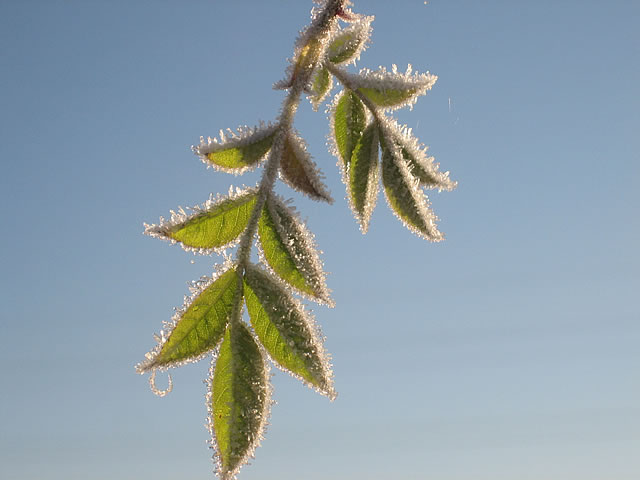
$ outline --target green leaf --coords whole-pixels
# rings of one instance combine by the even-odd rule
[[[417,180],[412,177],[409,171],[406,160],[399,149],[395,146],[382,143],[382,178],[385,194],[390,206],[398,218],[412,231],[422,237],[431,241],[441,241],[444,237],[437,229],[436,222],[437,218],[430,209],[426,198],[418,186]]]
[[[424,151],[415,149],[411,150],[405,147],[401,147],[401,152],[406,161],[413,176],[417,178],[421,185],[427,188],[436,188],[444,190],[451,190],[455,188],[457,183],[449,178],[448,172],[441,172],[438,168],[438,164],[434,162],[434,157],[427,157]]]
[[[355,93],[347,89],[337,99],[333,120],[333,131],[336,145],[339,156],[342,160],[346,171],[350,163],[353,150],[364,130],[366,125],[366,115],[364,106],[361,101]]]
[[[378,149],[378,129],[376,123],[371,123],[365,130],[363,134],[358,141],[353,151],[349,172],[349,185],[351,205],[360,223],[363,233],[366,233],[371,215],[375,206],[378,189],[378,158],[379,154]]]
[[[280,170],[283,180],[294,189],[310,197],[315,200],[321,200],[332,204],[333,200],[328,192],[326,187],[320,179],[320,173],[311,158],[302,139],[294,134],[290,134],[286,137],[280,164]]]
[[[252,325],[260,341],[271,357],[278,365],[330,397],[335,397],[331,382],[329,367],[322,349],[322,345],[315,334],[311,321],[305,313],[301,305],[293,300],[286,290],[280,286],[265,273],[253,266],[245,270],[245,298]]]
[[[269,407],[268,371],[259,348],[244,323],[235,321],[227,329],[212,372],[208,400],[210,412],[210,426],[212,430],[221,480],[231,480],[253,453],[260,439],[265,425]]]
[[[386,126],[385,131],[388,138],[383,141],[388,144],[403,157],[411,174],[419,183],[423,187],[450,191],[456,188],[457,183],[449,178],[449,172],[443,172],[439,170],[439,164],[435,163],[433,157],[426,156],[427,149],[424,145],[420,144],[418,140],[407,127],[398,125],[396,121],[391,120],[386,122]]]
[[[404,103],[410,99],[416,94],[417,90],[416,88],[410,88],[402,90],[398,89],[386,89],[366,88],[362,87],[357,89],[370,99],[375,104],[378,106],[385,107],[393,106]]]
[[[322,66],[317,68],[313,76],[311,83],[311,93],[309,97],[314,110],[317,110],[319,106],[332,88],[332,77],[329,72],[325,67]]]
[[[396,109],[414,103],[418,96],[425,94],[435,84],[437,77],[428,73],[422,74],[417,73],[412,74],[410,65],[405,73],[398,72],[395,66],[390,72],[381,67],[378,71],[362,70],[356,75],[346,73],[350,86],[368,98],[370,102],[384,109]]]
[[[255,128],[240,127],[237,133],[231,132],[225,136],[224,132],[221,132],[221,140],[216,139],[206,142],[202,139],[200,145],[193,147],[194,152],[199,155],[203,162],[224,171],[232,173],[241,173],[245,170],[256,166],[264,158],[271,147],[274,139],[276,127],[271,125],[266,126],[262,125]]]
[[[369,37],[371,28],[370,25],[373,17],[364,17],[344,30],[339,30],[330,40],[326,55],[329,60],[335,64],[345,63],[356,59],[362,51]]]
[[[267,200],[258,224],[258,232],[262,255],[265,261],[281,279],[302,293],[311,296],[314,300],[331,304],[320,261],[310,234],[282,202],[271,195]]]
[[[356,55],[364,39],[357,36],[355,32],[349,31],[350,32],[345,32],[335,38],[328,47],[327,56],[332,63],[339,64],[349,61]]]
[[[232,314],[234,300],[238,285],[236,269],[229,269],[208,283],[204,284],[201,289],[174,318],[174,325],[167,338],[161,342],[155,350],[147,355],[147,360],[137,367],[140,373],[160,367],[173,367],[197,360],[204,354],[214,349],[220,341]]]
[[[146,225],[145,234],[181,243],[186,250],[193,250],[202,253],[208,253],[213,250],[219,250],[234,242],[246,228],[257,198],[257,189],[249,189],[234,195],[215,200],[210,199],[204,205],[193,208],[193,213],[188,214],[183,211],[173,212],[170,220],[159,225]]]

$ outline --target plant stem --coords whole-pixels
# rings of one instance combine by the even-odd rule
[[[288,94],[283,103],[282,111],[279,118],[274,139],[258,189],[257,199],[253,209],[246,229],[240,241],[237,253],[237,264],[236,269],[238,280],[238,286],[234,308],[240,309],[242,300],[243,281],[244,271],[250,259],[251,246],[264,205],[268,196],[272,192],[279,167],[287,136],[291,130],[300,97],[304,90],[324,50],[324,40],[330,31],[332,24],[337,21],[337,16],[344,14],[344,7],[347,0],[328,0],[323,10],[316,15],[313,21],[300,37],[305,40],[304,44],[297,52],[297,63],[292,71],[291,83]],[[238,322],[241,315],[235,314],[233,318]]]

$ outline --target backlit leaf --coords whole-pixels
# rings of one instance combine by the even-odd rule
[[[263,124],[255,128],[240,127],[236,133],[228,129],[227,133],[220,131],[220,140],[209,138],[205,141],[202,137],[200,144],[192,148],[205,164],[226,172],[238,174],[255,167],[263,160],[270,149],[274,139],[276,126]]]
[[[357,75],[345,73],[349,79],[349,85],[363,94],[375,105],[384,109],[395,109],[415,103],[417,97],[426,93],[436,82],[437,76],[429,74],[412,74],[410,65],[405,73],[399,73],[395,65],[390,73],[383,68],[376,71],[364,69]]]
[[[261,438],[268,415],[270,391],[268,383],[268,370],[258,346],[243,322],[234,322],[228,326],[216,360],[211,370],[210,390],[207,399],[210,417],[209,424],[217,459],[220,478],[224,480],[231,480],[253,453]]]
[[[170,221],[162,219],[159,225],[145,225],[145,234],[155,237],[169,240],[173,243],[180,243],[184,249],[201,253],[210,253],[230,246],[246,228],[248,222],[257,197],[257,190],[254,188],[234,193],[230,191],[229,197],[211,198],[201,206],[192,207],[190,214],[181,209],[178,213],[172,211]]]
[[[364,49],[369,38],[371,27],[370,27],[373,17],[363,17],[343,30],[338,30],[334,36],[329,41],[326,56],[332,63],[339,64],[350,62],[358,59],[361,53]]]
[[[431,241],[441,241],[444,237],[438,230],[436,225],[437,217],[429,208],[428,201],[420,188],[417,180],[410,174],[407,162],[397,146],[383,143],[382,147],[382,179],[386,198],[390,206],[398,218],[412,231],[422,237]]]
[[[309,98],[312,104],[314,110],[317,110],[320,105],[332,88],[333,78],[325,67],[318,67],[312,78]]]
[[[304,226],[281,200],[274,196],[268,196],[258,226],[258,231],[262,257],[267,265],[285,282],[302,293],[320,302],[332,305],[325,281],[325,276],[311,235]]]
[[[331,398],[336,397],[332,386],[330,369],[317,334],[310,318],[305,312],[301,304],[293,299],[286,290],[267,274],[262,272],[255,265],[245,269],[245,298],[251,322],[257,336],[273,360],[281,367]]]
[[[321,176],[307,149],[303,139],[296,135],[291,133],[286,136],[282,157],[280,163],[280,170],[282,179],[291,187],[296,190],[307,195],[313,199],[320,200],[332,203],[333,201],[326,187],[321,180]]]
[[[200,283],[194,294],[176,314],[172,320],[172,325],[168,333],[162,333],[159,345],[147,355],[147,359],[136,368],[141,373],[157,368],[174,367],[197,360],[214,349],[218,344],[222,337],[233,310],[233,302],[238,286],[237,275],[235,269],[229,269],[216,277]]]
[[[354,148],[348,173],[348,183],[350,194],[350,203],[360,223],[362,232],[366,233],[371,215],[375,206],[378,190],[378,174],[379,168],[378,159],[379,155],[378,146],[378,129],[376,123],[371,123],[365,130]]]
[[[412,133],[411,129],[405,126],[400,126],[394,121],[388,120],[386,124],[389,137],[386,141],[400,149],[402,155],[406,161],[409,169],[413,177],[417,179],[422,187],[434,189],[450,191],[456,188],[457,183],[449,178],[449,172],[443,172],[439,170],[439,164],[435,162],[433,157],[427,156],[427,149],[424,145],[420,144]]]
[[[352,153],[366,126],[366,114],[364,106],[361,101],[355,93],[345,88],[345,91],[339,94],[335,103],[332,127],[337,153],[345,168],[347,170],[351,160]]]

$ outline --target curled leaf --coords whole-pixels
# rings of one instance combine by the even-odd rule
[[[180,244],[186,250],[204,254],[219,251],[233,244],[246,227],[257,198],[257,189],[253,188],[234,192],[230,189],[229,196],[216,198],[212,197],[202,205],[191,208],[189,214],[182,209],[177,212],[172,211],[170,221],[165,221],[162,217],[159,225],[145,225],[145,234]]]
[[[357,21],[353,23],[348,27],[342,30],[337,30],[329,41],[329,45],[327,48],[326,56],[332,63],[337,64],[350,63],[358,59],[365,48],[370,36],[373,17],[360,17]]]
[[[417,181],[411,174],[406,160],[397,146],[388,144],[384,142],[382,146],[382,179],[384,187],[385,195],[391,208],[396,215],[405,225],[409,230],[426,239],[435,242],[443,240],[444,236],[438,230],[436,224],[437,218],[434,213],[430,210],[428,202]]]
[[[312,237],[303,224],[283,202],[275,196],[269,196],[267,200],[258,224],[259,239],[263,261],[285,282],[303,294],[308,296],[317,301],[332,305],[326,285],[324,273]]]
[[[209,411],[209,426],[212,436],[212,441],[216,456],[220,478],[224,480],[231,480],[253,453],[261,438],[268,415],[270,404],[270,388],[268,384],[268,370],[259,348],[250,332],[242,322],[234,322],[228,326],[217,358],[211,368],[211,377],[207,399]]]
[[[333,83],[333,78],[325,67],[318,67],[314,74],[311,81],[309,98],[312,104],[313,109],[317,111],[319,106],[331,90]]]
[[[280,164],[280,171],[282,179],[292,188],[300,192],[305,194],[315,200],[322,200],[330,203],[334,203],[326,187],[322,182],[320,173],[307,150],[306,146],[303,139],[291,132],[286,137]]]
[[[233,311],[233,304],[238,285],[236,269],[230,268],[216,277],[199,282],[194,291],[193,297],[188,298],[184,305],[174,316],[168,332],[161,332],[159,343],[155,349],[146,355],[147,359],[136,367],[139,373],[160,368],[174,367],[196,361],[214,349],[222,338]]]
[[[360,223],[362,232],[366,233],[371,215],[375,207],[378,190],[378,174],[379,168],[378,161],[379,153],[378,148],[379,140],[378,128],[375,122],[367,126],[356,144],[352,154],[350,167],[348,171],[348,183],[351,206]]]
[[[347,171],[351,160],[352,153],[366,126],[366,114],[364,106],[362,102],[355,93],[347,89],[337,96],[334,105],[332,120],[333,141],[336,147],[336,154],[342,161],[343,166]]]
[[[236,132],[228,130],[226,134],[221,129],[220,139],[208,137],[207,141],[202,137],[199,145],[191,147],[206,165],[230,173],[239,174],[256,167],[265,157],[272,145],[277,126],[262,124],[256,128],[239,127]]]
[[[375,105],[384,109],[394,110],[415,103],[417,97],[422,95],[432,88],[438,77],[429,73],[421,74],[411,74],[411,65],[408,66],[406,73],[398,73],[397,68],[394,64],[391,73],[382,67],[377,71],[371,71],[363,68],[358,75],[343,73],[349,78],[349,85],[363,94]]]
[[[310,317],[304,310],[301,304],[293,299],[286,290],[271,277],[254,266],[245,269],[245,298],[252,326],[264,348],[278,365],[306,383],[333,399],[335,395],[332,384],[330,368],[317,333]]]

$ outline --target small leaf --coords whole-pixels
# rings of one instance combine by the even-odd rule
[[[268,416],[270,391],[268,384],[268,371],[259,348],[250,332],[242,322],[234,322],[227,329],[214,366],[211,369],[212,378],[207,399],[210,414],[209,425],[214,442],[220,477],[224,480],[230,480],[247,461],[258,445]]]
[[[376,123],[371,123],[365,130],[354,148],[348,173],[349,179],[350,203],[360,223],[362,232],[366,233],[371,215],[375,206],[378,190],[378,173],[379,169],[378,160],[379,155],[378,148],[378,129]]]
[[[335,143],[338,156],[342,161],[346,171],[350,163],[353,150],[363,132],[366,125],[366,114],[364,106],[361,101],[355,93],[347,89],[336,97],[333,119],[333,130]]]
[[[349,85],[363,94],[375,105],[384,109],[396,109],[415,103],[418,97],[430,90],[437,80],[437,76],[429,74],[411,74],[411,66],[409,65],[406,73],[399,73],[395,65],[390,73],[383,68],[377,71],[372,71],[364,69],[357,75],[345,73],[349,81]]]
[[[281,200],[274,196],[269,196],[266,202],[258,226],[258,231],[262,257],[267,265],[284,281],[302,293],[308,295],[317,301],[332,305],[326,285],[324,273],[310,233]]]
[[[163,333],[159,344],[154,351],[147,354],[147,360],[136,367],[140,374],[152,369],[180,366],[185,363],[196,361],[216,347],[223,335],[227,324],[232,314],[234,300],[238,285],[236,270],[232,268],[216,277],[201,283],[192,297],[186,301],[185,306],[177,312],[173,319],[173,324],[168,335]]]
[[[357,60],[365,47],[370,35],[372,17],[363,17],[343,30],[338,30],[334,36],[329,41],[326,56],[333,64],[339,64],[351,62]]]
[[[201,253],[208,253],[220,250],[231,245],[245,229],[247,225],[257,198],[257,190],[253,188],[235,193],[230,192],[229,197],[211,198],[201,206],[192,207],[190,215],[181,209],[178,213],[171,211],[172,216],[168,222],[162,219],[159,225],[145,225],[145,234],[155,237],[169,240],[173,243],[180,243],[185,250]]]
[[[201,136],[201,143],[192,148],[205,164],[225,172],[238,174],[255,167],[263,160],[270,149],[274,139],[276,126],[263,124],[255,128],[239,127],[237,133],[229,130],[226,136],[222,130],[220,134],[220,140],[208,138],[207,143]]]
[[[320,105],[332,88],[333,78],[325,67],[319,67],[314,74],[311,82],[309,98],[312,104],[314,110],[317,110]]]
[[[333,200],[328,192],[326,187],[320,179],[320,174],[316,166],[306,148],[304,141],[298,136],[291,133],[286,137],[282,157],[280,163],[280,170],[282,178],[290,187],[298,191],[307,195],[315,200],[322,200],[332,204]]]
[[[276,363],[296,377],[333,399],[335,395],[332,385],[329,366],[320,342],[309,317],[305,312],[301,304],[297,302],[277,283],[265,273],[261,272],[257,267],[251,266],[245,270],[245,299],[253,328],[265,349]]]
[[[430,209],[426,198],[418,186],[418,182],[410,173],[406,160],[397,146],[393,145],[387,145],[385,141],[382,145],[382,178],[385,194],[390,206],[398,218],[404,223],[407,228],[425,239],[436,242],[444,239],[443,235],[437,229],[436,223],[437,217]]]

